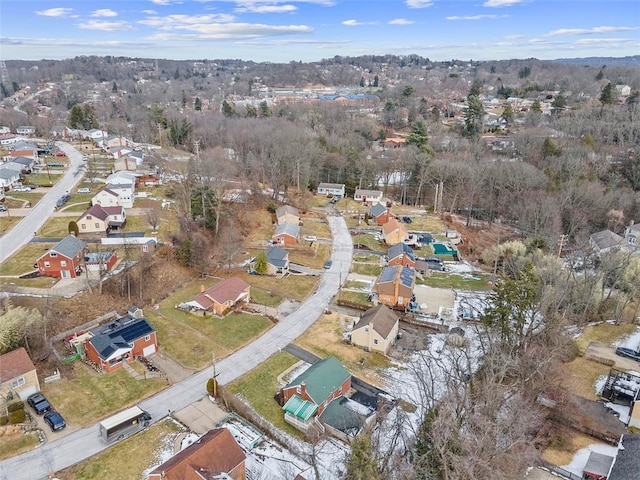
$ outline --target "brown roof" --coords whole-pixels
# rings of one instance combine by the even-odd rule
[[[399,222],[398,220],[394,218],[390,218],[389,221],[382,225],[383,231],[386,236],[390,233],[394,232],[396,230],[401,229],[405,232],[406,232],[406,228],[403,223]]]
[[[386,339],[389,334],[395,325],[399,321],[399,317],[393,311],[383,304],[380,304],[366,311],[358,322],[354,327],[354,330],[369,325],[379,334]]]
[[[149,475],[160,475],[164,473],[163,480],[203,480],[202,473],[209,475],[230,472],[245,461],[246,456],[229,431],[225,428],[211,429],[198,440],[153,470]]]
[[[95,217],[104,221],[108,218],[108,214],[106,210],[100,205],[96,204],[84,212],[80,218],[84,218],[89,215]]]
[[[13,379],[36,369],[25,349],[22,347],[0,356],[0,384]]]
[[[231,277],[207,289],[194,298],[193,300],[207,309],[211,307],[215,302],[221,304],[231,301],[237,300],[244,290],[248,288],[250,284],[248,284],[238,277]]]

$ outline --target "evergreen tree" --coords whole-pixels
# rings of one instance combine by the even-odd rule
[[[202,109],[202,102],[200,98],[198,97],[196,97],[194,101],[194,110],[197,111],[201,111]]]
[[[598,81],[603,79],[604,75],[603,70],[600,70],[596,76],[595,75],[595,80]]]
[[[602,90],[599,98],[600,102],[604,105],[612,105],[617,101],[615,88],[610,81]]]
[[[531,111],[534,112],[538,113],[542,113],[542,110],[540,102],[538,99],[534,100],[531,107]]]
[[[541,155],[543,159],[546,159],[553,156],[556,157],[562,155],[562,150],[550,137],[546,137],[544,141],[541,150]]]
[[[268,104],[266,100],[264,100],[259,104],[260,110],[260,115],[263,117],[271,117],[273,113]]]
[[[411,145],[415,145],[421,152],[428,153],[434,153],[428,143],[428,135],[427,128],[423,120],[418,119],[413,122],[411,131],[407,138],[407,144]]]
[[[363,434],[353,439],[351,443],[351,450],[348,456],[346,464],[346,474],[343,480],[380,480],[381,478],[378,468],[376,458],[372,453],[372,447],[371,436],[368,434]]]
[[[245,114],[246,118],[256,118],[257,116],[257,109],[252,105],[246,105],[246,112]]]
[[[552,113],[556,114],[556,115],[561,113],[565,110],[567,106],[567,102],[566,98],[562,95],[557,95],[554,99],[552,103]]]
[[[379,85],[379,79],[377,75],[374,76],[373,87],[377,88]]]
[[[501,116],[507,123],[507,125],[511,125],[513,121],[514,113],[512,106],[508,104],[503,111]]]
[[[256,256],[254,260],[254,269],[257,274],[262,275],[266,274],[268,265],[267,264],[267,254],[265,250],[261,250]]]
[[[235,112],[233,108],[230,103],[226,101],[228,100],[223,100],[222,105],[222,112],[224,116],[230,118],[234,116]]]
[[[467,106],[464,111],[465,121],[465,134],[469,136],[475,136],[481,133],[484,113],[484,108],[482,102],[478,96],[474,95],[469,95],[467,99]]]

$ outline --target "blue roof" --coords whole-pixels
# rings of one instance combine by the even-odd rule
[[[273,246],[267,249],[267,263],[268,263],[277,267],[284,267],[286,264],[286,259],[288,255],[288,251],[283,249],[278,246]]]
[[[409,246],[404,243],[399,243],[391,246],[388,250],[388,258],[390,259],[398,257],[404,254],[411,260],[415,261],[415,255],[413,251]]]
[[[297,238],[299,234],[299,226],[295,224],[289,222],[285,222],[277,227],[274,236],[285,234]]]
[[[399,273],[399,277],[400,283],[406,286],[411,287],[413,286],[415,278],[415,271],[413,268],[404,266],[388,266],[383,269],[378,279],[378,283],[382,283],[393,282]]]
[[[378,203],[370,207],[369,212],[371,216],[376,217],[377,217],[382,214],[387,210],[386,206],[380,203]]]
[[[403,285],[411,287],[413,286],[415,279],[415,272],[413,268],[404,266],[402,269],[400,276],[400,280]]]
[[[54,251],[58,253],[63,255],[68,258],[73,258],[85,248],[85,243],[81,240],[72,235],[68,235],[55,245],[51,249],[50,251]]]
[[[135,341],[154,332],[154,328],[143,318],[136,319],[129,315],[125,315],[117,320],[106,325],[100,326],[90,331],[94,335],[89,341],[97,351],[101,358],[106,359],[115,351],[121,348],[130,348],[130,344]]]

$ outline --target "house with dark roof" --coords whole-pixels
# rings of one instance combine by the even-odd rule
[[[283,246],[294,246],[298,244],[300,233],[300,228],[298,224],[286,222],[278,226],[275,231],[272,237],[273,242]]]
[[[118,230],[122,228],[126,222],[126,212],[122,206],[108,206],[104,207],[98,204],[92,206],[82,214],[76,222],[80,233],[85,234],[91,234],[96,233],[103,234],[113,230]]]
[[[332,401],[348,394],[351,388],[351,375],[335,357],[329,357],[314,364],[281,389],[280,398],[285,414],[285,421],[306,432],[313,424],[315,417],[322,414],[325,409]]]
[[[84,257],[85,243],[72,235],[68,235],[55,245],[46,253],[36,260],[36,267],[40,273],[40,275],[58,278],[75,278],[82,273],[81,265]]]
[[[17,182],[20,180],[20,172],[12,169],[6,168],[0,168],[0,188],[4,189],[5,188],[9,188],[13,186]]]
[[[130,307],[126,315],[106,324],[91,330],[85,341],[84,346],[87,358],[104,371],[111,372],[122,367],[122,363],[132,363],[136,357],[146,357],[156,352],[158,344],[155,330],[143,316],[142,310],[136,307]]]
[[[286,275],[289,271],[289,253],[287,250],[283,249],[276,245],[275,245],[268,248],[266,252],[267,256],[267,274],[271,275],[282,276]]]
[[[415,282],[415,269],[403,266],[388,266],[384,268],[374,284],[372,291],[377,294],[378,301],[394,309],[405,310],[408,306],[412,299]]]
[[[300,215],[298,209],[289,205],[284,205],[276,208],[276,216],[278,225],[281,225],[285,223],[299,224],[300,220]]]
[[[365,312],[353,328],[351,335],[351,343],[367,351],[378,352],[386,355],[395,343],[399,329],[399,315],[384,304],[380,304],[375,307],[371,308]]]
[[[607,229],[590,235],[589,240],[590,245],[594,252],[599,255],[606,253],[614,249],[618,249],[623,247],[625,243],[625,239],[619,235]]]
[[[388,258],[388,265],[392,266],[399,265],[415,268],[416,258],[412,248],[404,243],[398,243],[389,247],[387,256]]]
[[[640,466],[640,434],[623,434],[619,443],[619,448],[611,469],[609,473],[608,480],[636,480],[639,478]]]
[[[236,480],[246,480],[245,454],[228,429],[224,428],[217,428],[211,430],[190,445],[150,472],[147,480],[213,480],[217,479]]]
[[[36,163],[36,159],[23,156],[18,156],[11,159],[10,163],[21,165],[23,170],[27,173],[31,173],[32,170]]]
[[[248,303],[250,300],[250,285],[238,277],[230,277],[207,289],[203,289],[199,294],[190,301],[183,304],[193,309],[204,311],[211,311],[216,314],[222,315],[228,310],[238,304],[243,303]]]
[[[395,215],[391,213],[390,209],[385,205],[381,203],[376,203],[369,208],[369,216],[375,223],[377,225],[381,226],[388,222],[391,218],[396,219]]]
[[[95,194],[92,198],[91,203],[93,206],[100,205],[104,207],[111,206],[120,206],[118,193],[114,191],[107,187],[104,187]]]
[[[24,347],[21,347],[0,356],[0,396],[4,399],[11,395],[18,395],[23,401],[30,395],[40,391],[40,387],[36,368]]]

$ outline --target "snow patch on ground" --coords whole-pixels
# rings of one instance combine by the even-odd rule
[[[443,262],[446,267],[448,272],[453,273],[466,274],[470,274],[476,271],[475,267],[467,262],[463,261],[461,262]]]
[[[630,411],[630,407],[609,402],[605,403],[606,408],[611,410],[617,414],[620,421],[626,425],[627,425],[629,421]]]
[[[615,341],[614,344],[615,347],[619,347],[628,348],[636,351],[640,350],[640,327],[637,327],[635,332],[632,333]]]
[[[604,444],[596,443],[579,450],[574,456],[571,462],[567,465],[562,466],[560,467],[571,472],[581,478],[583,473],[583,470],[587,463],[589,456],[592,451],[598,453],[614,457],[617,455],[618,448],[617,447]]]
[[[197,441],[200,437],[197,434],[193,433],[188,433],[182,441],[180,447],[180,451],[184,450],[186,448]]]
[[[601,394],[608,378],[608,375],[602,375],[598,377],[594,383],[595,393],[599,395]]]

